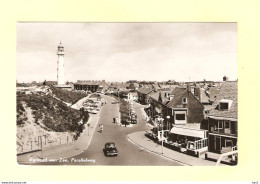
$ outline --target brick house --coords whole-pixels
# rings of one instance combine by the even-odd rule
[[[222,85],[218,94],[217,94],[213,109],[209,111],[208,118],[209,145],[208,146],[209,152],[222,153],[231,151],[236,149],[237,141],[237,82],[226,81]]]
[[[171,93],[169,96],[169,101],[166,103],[168,115],[170,113],[171,118],[171,122],[174,124],[178,124],[197,123],[201,123],[204,117],[203,111],[204,107],[199,101],[191,92],[189,88],[189,87],[185,88],[175,88]]]
[[[158,91],[150,93],[150,115],[154,122],[156,126],[153,130],[154,133],[158,132],[158,139],[161,140],[162,130],[162,124],[156,119],[163,118],[163,131],[166,137],[166,142],[170,145],[175,149],[185,148],[188,153],[194,155],[198,155],[202,152],[205,152],[207,149],[207,130],[201,129],[201,124],[204,118],[204,107],[200,101],[192,94],[189,86],[186,88],[177,87],[172,91]],[[166,117],[169,116],[169,119]]]
[[[146,105],[149,104],[149,100],[150,98],[149,94],[154,91],[155,91],[155,89],[151,87],[142,87],[138,90],[137,91],[138,101],[142,104]]]

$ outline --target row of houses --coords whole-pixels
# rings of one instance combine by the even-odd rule
[[[215,86],[208,87],[205,88],[199,85],[192,86],[189,84],[182,87],[178,86],[174,86],[174,89],[168,88],[157,88],[144,86],[137,91],[138,95],[138,101],[143,104],[148,105],[146,111],[155,127],[152,131],[157,135],[158,139],[163,139],[173,145],[181,147],[184,143],[187,152],[191,151],[197,155],[207,152],[220,153],[228,152],[236,149],[237,143],[237,81],[224,81]]]

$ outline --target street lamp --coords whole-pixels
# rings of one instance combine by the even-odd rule
[[[167,129],[170,130],[170,125],[169,127],[170,123],[169,122],[170,116],[168,116],[170,115],[166,116],[167,120]]]
[[[164,119],[160,117],[159,116],[158,121],[159,121],[161,126],[162,126],[161,134],[162,148],[162,155],[163,153],[163,133],[164,135],[163,128],[163,121]]]

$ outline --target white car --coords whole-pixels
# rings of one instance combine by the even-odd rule
[[[92,114],[97,114],[99,112],[95,110],[89,110],[91,111],[87,111]]]

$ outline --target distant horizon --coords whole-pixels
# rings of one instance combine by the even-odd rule
[[[65,51],[64,65],[65,69],[65,81],[90,80],[100,79],[100,80],[124,82],[129,80],[162,81],[175,80],[180,82],[197,81],[222,81],[223,76],[228,76],[230,80],[237,80],[237,23],[30,23],[26,23],[17,23],[17,76],[16,78],[18,82],[45,81],[57,81],[57,47],[60,42],[63,44]]]
[[[164,81],[153,81],[139,80],[135,80],[138,82],[156,82],[158,83],[167,82],[170,80]],[[129,81],[133,81],[134,80],[118,81],[109,81],[105,80],[105,82],[111,83],[115,82],[116,83],[125,83]],[[190,82],[188,83],[197,82],[204,82],[203,80],[200,80],[196,81],[176,81],[174,82],[181,83],[186,83]],[[45,80],[43,81],[39,81],[31,80],[33,81],[23,82],[17,81],[17,83],[32,83],[34,82],[39,83],[43,83]],[[224,79],[220,80],[205,80],[205,82],[226,82],[222,80]],[[100,82],[103,80],[77,80],[80,81],[100,81]],[[233,82],[238,81],[238,79],[232,80],[228,79],[230,80],[227,80],[227,82]],[[57,80],[46,80],[48,82],[57,82]],[[67,81],[65,82],[75,83],[78,81]]]

